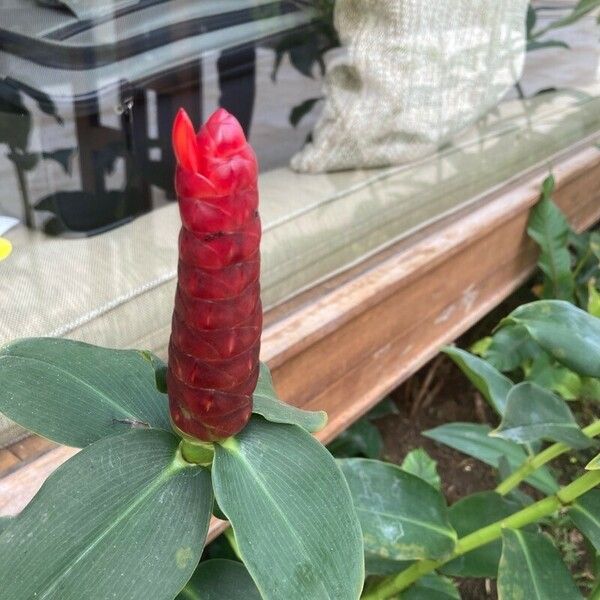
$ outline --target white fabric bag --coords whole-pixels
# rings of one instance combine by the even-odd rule
[[[400,164],[433,152],[460,130],[471,124],[495,106],[520,77],[525,55],[525,24],[528,0],[378,0],[336,0],[335,25],[346,51],[327,70],[323,112],[313,132],[313,139],[291,161],[292,168],[302,172],[318,172]]]

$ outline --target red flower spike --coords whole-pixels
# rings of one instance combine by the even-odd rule
[[[215,441],[234,435],[246,425],[252,412],[252,396],[258,377],[258,359],[262,326],[259,279],[260,263],[259,247],[261,232],[258,214],[257,160],[237,120],[224,109],[217,110],[196,135],[188,115],[182,108],[174,119],[173,144],[177,165],[175,181],[183,227],[179,239],[178,281],[170,343],[167,381],[171,418],[175,427],[186,436],[205,441]]]

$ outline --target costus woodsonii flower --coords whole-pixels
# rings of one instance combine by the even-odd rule
[[[174,425],[184,435],[204,441],[224,439],[239,432],[249,420],[252,409],[252,395],[258,379],[262,311],[259,282],[260,262],[259,248],[261,228],[258,212],[257,169],[256,157],[236,119],[223,109],[216,110],[197,134],[185,110],[181,109],[176,117],[173,128],[173,145],[177,163],[175,182],[182,223],[179,241],[178,279],[169,350],[167,382],[171,418]]]

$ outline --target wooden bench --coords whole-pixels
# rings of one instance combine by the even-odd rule
[[[270,365],[278,392],[283,399],[303,408],[327,410],[330,418],[327,427],[317,436],[326,443],[335,437],[435,355],[441,346],[454,340],[520,286],[531,274],[536,262],[536,249],[525,233],[530,210],[539,198],[540,185],[550,165],[557,181],[555,199],[577,231],[589,228],[600,220],[600,152],[592,136],[556,156],[545,166],[536,168],[507,181],[442,220],[415,233],[344,272],[267,312],[263,337],[262,358]],[[16,515],[34,495],[46,477],[57,467],[76,452],[34,436],[0,451],[0,515]],[[225,524],[215,520],[210,530],[213,538]]]

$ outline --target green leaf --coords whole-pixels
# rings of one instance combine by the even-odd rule
[[[441,491],[441,480],[437,470],[437,462],[430,457],[425,450],[420,447],[409,452],[404,459],[401,465],[403,470],[420,478],[436,489]]]
[[[509,529],[503,531],[502,540],[503,544],[497,583],[499,600],[514,600],[518,598],[530,600],[581,600],[582,598],[558,552],[549,539],[543,534]]]
[[[383,557],[365,552],[365,567],[367,575],[390,575],[398,573],[410,566],[415,561],[399,561]]]
[[[491,490],[470,495],[458,501],[449,508],[449,520],[460,538],[488,525],[507,517],[521,508]],[[460,556],[443,566],[441,570],[444,574],[459,577],[479,577],[496,578],[502,549],[501,540],[495,540],[477,549]]]
[[[569,369],[559,364],[548,354],[542,351],[539,355],[534,358],[530,366],[526,371],[526,379],[535,383],[540,386],[556,392],[566,400],[573,400],[577,399],[581,396],[583,385],[581,377]]]
[[[580,449],[589,447],[594,442],[582,432],[565,401],[549,391],[532,382],[522,382],[514,387],[509,394],[506,411],[499,426],[490,435],[499,437],[519,443],[527,443],[539,440],[545,440],[564,443],[573,448]]]
[[[574,298],[575,283],[573,274],[571,270],[571,257],[568,246],[569,236],[571,229],[565,217],[548,195],[544,193],[544,197],[533,208],[529,221],[527,231],[529,235],[540,247],[540,255],[537,264],[544,274],[544,297],[566,300],[573,302]]]
[[[11,523],[13,519],[13,517],[12,517],[2,516],[4,517],[0,517],[0,534],[1,534],[3,530],[7,528]]]
[[[166,394],[167,392],[167,372],[168,368],[166,363],[149,351],[140,351],[140,353],[144,359],[148,361],[153,366],[155,377],[155,385],[160,392]]]
[[[423,435],[453,448],[477,459],[497,469],[500,459],[504,456],[513,470],[522,465],[527,457],[525,451],[515,443],[499,438],[493,438],[489,436],[491,428],[486,425],[482,425],[470,423],[451,423],[423,432]],[[546,494],[551,494],[557,491],[558,485],[546,467],[542,467],[528,478],[527,482]]]
[[[449,523],[446,505],[442,494],[417,476],[407,473],[393,464],[367,459],[345,459],[338,461],[348,482],[362,528],[365,550],[368,554],[396,560],[423,559],[439,559],[453,550],[457,535]]]
[[[258,590],[244,565],[236,561],[221,559],[214,559],[200,563],[193,576],[177,597],[176,600],[262,600]]]
[[[360,527],[344,477],[330,454],[309,433],[297,426],[271,423],[254,416],[248,425],[236,436],[215,447],[215,457],[212,469],[213,484],[217,501],[231,522],[241,555],[264,599],[292,600],[358,598],[362,589],[364,572],[363,549]]]
[[[506,407],[506,400],[508,393],[513,386],[513,382],[498,371],[486,361],[465,351],[455,347],[446,347],[442,351],[449,356],[499,415],[503,415]]]
[[[421,578],[407,590],[402,592],[402,600],[460,600],[460,595],[454,584],[448,579],[439,575],[434,574],[430,574]]]
[[[68,446],[83,447],[106,436],[122,433],[128,429],[141,427],[171,430],[167,398],[156,389],[152,366],[140,351],[107,349],[70,340],[50,338],[31,338],[14,342],[0,350],[0,411],[21,425],[47,438]]]
[[[593,458],[586,466],[586,470],[600,470],[600,454],[599,454]]]
[[[554,29],[564,27],[577,21],[590,12],[600,6],[600,0],[580,0],[570,13],[565,17],[552,22],[548,27],[550,29]]]
[[[134,430],[118,436],[107,437],[87,447],[55,471],[21,514],[0,536],[0,577],[4,597],[67,600],[80,600],[84,598],[126,598],[130,600],[172,600],[190,578],[199,560],[207,532],[212,504],[210,476],[206,470],[192,466],[181,458],[178,449],[179,440],[173,435],[162,431]]]
[[[369,458],[379,458],[383,449],[383,440],[377,427],[365,419],[361,419],[344,431],[333,441],[328,446],[329,451],[335,456],[339,458],[362,456]]]
[[[513,371],[522,366],[529,360],[534,357],[543,352],[539,346],[531,337],[526,328],[518,325],[516,326],[506,326],[494,333],[491,343],[483,357],[493,366],[500,371],[505,372]]]
[[[593,545],[596,551],[600,551],[600,489],[593,489],[577,499],[569,506],[568,515],[575,525],[589,540]]]
[[[591,315],[567,302],[555,300],[543,300],[520,306],[500,323],[500,327],[507,324],[519,324],[525,327],[538,344],[559,362],[579,374],[594,377],[600,377],[600,319]]]
[[[596,281],[592,279],[588,281],[588,301],[587,312],[596,317],[600,317],[600,292],[596,287]]]
[[[327,423],[327,414],[323,411],[307,411],[282,402],[278,397],[274,389],[272,380],[267,364],[261,363],[259,379],[253,397],[253,413],[257,414],[274,423],[290,424],[297,425],[312,433],[314,433],[322,429]]]

